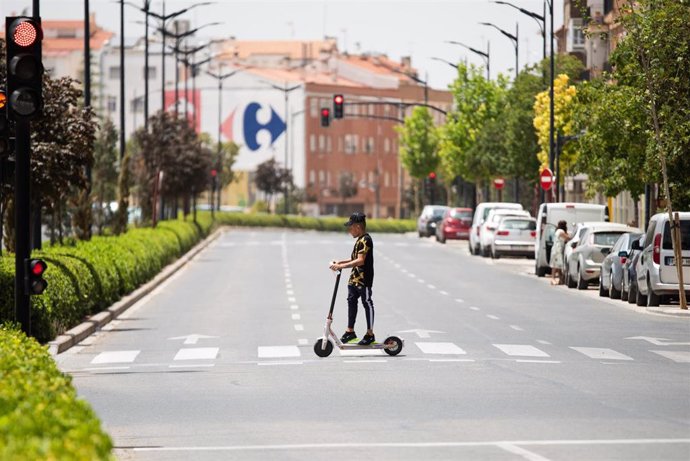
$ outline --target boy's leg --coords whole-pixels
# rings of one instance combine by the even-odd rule
[[[361,293],[362,301],[365,311],[368,332],[373,332],[373,330],[375,315],[374,306],[372,298],[372,287],[363,287]]]
[[[348,285],[348,295],[347,299],[348,305],[348,331],[353,331],[355,324],[357,315],[358,303],[358,299],[360,296],[359,290],[355,287],[351,285]]]

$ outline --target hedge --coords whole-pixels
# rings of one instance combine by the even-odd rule
[[[331,231],[342,232],[346,218],[331,217],[327,218],[319,218],[277,215],[232,213],[222,212],[215,215],[215,219],[219,224],[233,226],[270,227],[283,227],[299,229],[308,229],[322,231]],[[382,219],[367,219],[367,231],[381,233],[403,233],[416,231],[416,221],[412,220]]]
[[[0,425],[0,459],[9,461],[72,460],[112,460],[112,440],[102,429],[99,421],[89,404],[78,398],[70,377],[61,373],[45,348],[15,329],[4,326],[0,328]]]
[[[101,311],[155,276],[163,267],[183,254],[191,248],[209,232],[212,224],[210,218],[202,214],[197,223],[178,221],[161,222],[156,229],[148,228],[133,229],[117,237],[95,237],[89,242],[79,242],[73,246],[54,246],[35,253],[31,256],[44,259],[49,266],[44,276],[49,286],[43,295],[32,297],[32,333],[40,342],[46,342],[79,323],[86,317]],[[14,257],[0,258],[0,322],[14,319]]]

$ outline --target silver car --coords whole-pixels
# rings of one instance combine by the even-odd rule
[[[524,256],[530,259],[534,258],[534,249],[536,241],[536,219],[530,217],[514,216],[504,216],[500,220],[494,233],[490,249],[490,254],[493,259],[497,259],[504,255],[519,256]]]
[[[612,299],[621,299],[623,289],[624,275],[627,270],[626,264],[629,258],[633,242],[643,235],[641,231],[633,233],[625,233],[621,235],[612,248],[610,253],[606,257],[603,262],[601,268],[599,295],[603,297],[609,297]]]
[[[601,223],[601,224],[587,228],[580,241],[573,251],[568,262],[568,277],[566,281],[569,288],[587,289],[590,284],[598,283],[600,275],[601,265],[605,257],[610,253],[611,249],[621,235],[627,232],[640,232],[640,230],[622,224],[610,223]]]

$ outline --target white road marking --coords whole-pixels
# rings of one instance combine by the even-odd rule
[[[288,299],[288,303],[289,302],[293,303],[296,302],[296,298],[294,297],[289,297]]]
[[[289,296],[293,296],[294,295],[294,291],[292,290],[287,290],[286,294]]]
[[[518,331],[524,331],[524,329],[519,326],[515,325],[510,325],[510,328],[515,330]]]
[[[474,306],[470,306],[470,309],[474,311],[478,311],[481,309],[478,307]]]
[[[301,324],[295,324],[294,327],[295,330],[298,331],[304,331],[304,326]]]
[[[533,346],[529,345],[522,345],[500,344],[493,344],[493,346],[499,349],[506,354],[510,356],[516,356],[539,357],[550,357],[550,355]]]
[[[258,358],[273,358],[296,357],[301,357],[301,352],[297,346],[261,346],[257,348]]]
[[[118,367],[99,367],[83,368],[82,371],[105,371],[122,370],[126,370],[131,368],[128,366],[120,366]]]
[[[385,359],[371,359],[367,360],[343,360],[344,363],[385,363],[388,361]]]
[[[550,345],[553,344],[549,342],[544,340],[538,340],[535,342],[537,342],[543,345]]]
[[[415,342],[415,344],[423,353],[430,354],[458,355],[463,355],[467,353],[455,344],[450,342]]]
[[[576,347],[570,347],[570,348],[587,356],[591,358],[597,359],[608,360],[634,360],[628,356],[611,349],[605,348]]]
[[[439,293],[442,295],[446,296],[450,294],[449,293],[445,291],[441,290]]]
[[[292,314],[292,320],[301,320],[301,315],[299,314]]]
[[[219,348],[215,347],[211,347],[209,348],[184,348],[179,350],[173,360],[205,360],[214,359],[218,356]]]
[[[339,351],[341,356],[345,357],[362,356],[378,356],[386,354],[382,349],[340,349]]]
[[[102,352],[92,359],[91,364],[98,364],[121,363],[132,363],[136,358],[140,352],[138,349],[133,351],[116,351]]]
[[[304,363],[301,361],[281,361],[279,362],[258,362],[257,364],[260,366],[274,366],[279,365],[277,366],[284,365],[301,365]]]
[[[686,351],[671,351],[653,350],[649,351],[672,360],[677,363],[690,363],[690,352]]]
[[[209,336],[197,334],[189,334],[191,335],[168,338],[170,340],[180,340],[184,339],[184,345],[192,345],[197,343],[199,339],[215,339],[219,337],[215,336]]]
[[[304,346],[309,344],[309,340],[308,339],[300,338],[302,339],[298,339],[298,344]]]
[[[417,279],[418,282],[423,284],[424,283],[426,282],[422,279]]]
[[[299,306],[297,305],[292,305],[291,304],[290,309],[294,310],[298,310],[299,308]]]
[[[429,362],[475,362],[475,360],[473,359],[448,359],[445,358],[441,359],[429,359],[428,358]]]
[[[434,285],[430,284],[427,285],[428,288],[433,290],[437,288]]]
[[[464,303],[464,300],[459,298],[457,298],[454,300],[458,303]]]
[[[286,289],[290,290],[291,289],[293,288],[292,284],[290,283],[286,283]]]
[[[562,363],[561,361],[549,360],[538,360],[520,359],[516,359],[517,364],[518,363],[540,363],[557,364]]]
[[[490,314],[489,315],[488,313],[487,318],[495,320],[500,320],[500,317]]]
[[[410,273],[408,273],[408,276],[412,278],[415,278],[416,276],[414,274]]]
[[[515,454],[523,458],[528,461],[549,461],[549,459],[535,453],[526,449],[511,443],[503,442],[505,443],[498,443],[497,446],[506,451],[510,453]]]
[[[215,364],[192,364],[178,365],[173,364],[169,365],[169,368],[210,368],[215,366]]]

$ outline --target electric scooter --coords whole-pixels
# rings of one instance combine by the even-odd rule
[[[318,357],[328,357],[332,352],[334,348],[334,344],[341,350],[368,349],[383,349],[385,353],[391,356],[396,356],[402,351],[404,344],[404,340],[395,336],[390,336],[382,343],[373,343],[370,345],[360,345],[356,343],[344,343],[336,336],[331,327],[333,320],[333,314],[339,282],[341,277],[341,269],[335,272],[337,272],[334,290],[328,316],[325,323],[323,337],[319,338],[314,345],[314,351]]]

